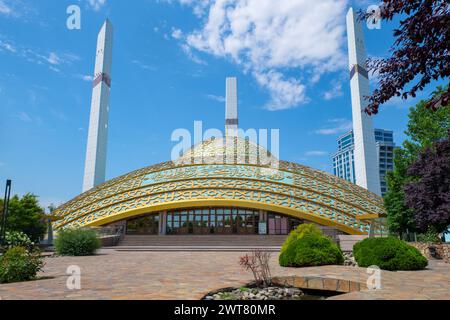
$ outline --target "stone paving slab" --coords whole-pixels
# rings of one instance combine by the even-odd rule
[[[45,267],[40,276],[52,278],[37,281],[0,285],[0,298],[5,300],[12,299],[74,299],[78,300],[97,299],[200,299],[208,292],[227,287],[241,286],[253,280],[251,274],[242,270],[238,262],[242,252],[120,252],[113,250],[101,250],[97,256],[87,257],[45,257]],[[382,290],[370,291],[361,286],[361,290],[333,297],[332,299],[450,299],[450,264],[432,261],[428,270],[411,272],[382,272]],[[293,276],[345,280],[364,284],[367,278],[366,269],[341,266],[329,266],[306,268],[283,268],[278,265],[278,255],[274,252],[271,259],[272,275],[281,277]],[[66,284],[68,277],[65,270],[72,265],[78,265],[81,269],[81,290],[72,291],[67,289]]]

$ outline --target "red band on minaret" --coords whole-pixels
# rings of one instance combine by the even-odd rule
[[[111,78],[105,73],[101,73],[94,79],[93,83],[93,87],[96,87],[99,83],[104,82],[110,89],[111,85]]]

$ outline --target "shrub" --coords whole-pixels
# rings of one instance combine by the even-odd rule
[[[331,239],[323,235],[321,231],[316,226],[309,224],[300,225],[296,230],[291,232],[282,247],[279,259],[279,265],[286,267],[300,267],[315,266],[335,264],[343,264],[344,258],[340,249]]]
[[[92,230],[80,229],[66,229],[58,232],[58,236],[55,240],[55,249],[57,254],[65,256],[83,256],[94,255],[96,251],[100,246],[100,241],[97,236],[96,232]]]
[[[34,244],[29,237],[29,236],[22,232],[12,231],[14,232],[6,232],[5,235],[5,244],[7,248],[20,247],[22,247],[28,250],[30,250],[33,248]]]
[[[420,270],[425,268],[428,263],[427,259],[421,254],[419,250],[409,245],[403,241],[393,237],[388,237],[386,238],[367,238],[355,244],[353,248],[354,257],[360,267],[368,267],[372,265],[375,265],[384,270],[396,271],[397,270]]]
[[[7,250],[5,254],[0,257],[0,283],[6,283],[26,281],[32,280],[36,278],[36,274],[43,268],[43,262],[39,251],[28,252],[24,247],[14,247]]]
[[[417,241],[420,242],[430,243],[437,244],[442,242],[438,232],[432,227],[429,227],[427,231],[425,233],[417,235]]]
[[[240,257],[239,263],[246,271],[250,270],[252,272],[257,286],[269,286],[271,283],[270,261],[271,253],[264,251],[260,249],[255,249],[257,250],[252,251],[251,255],[247,254]]]
[[[280,251],[284,251],[293,241],[303,237],[306,234],[313,234],[322,235],[322,233],[320,229],[316,226],[312,224],[300,224],[295,230],[291,231],[284,243]]]

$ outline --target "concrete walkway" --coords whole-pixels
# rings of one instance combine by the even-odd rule
[[[99,255],[90,257],[53,257],[47,258],[42,276],[51,278],[37,281],[0,285],[0,298],[5,300],[10,299],[199,299],[208,292],[225,287],[240,286],[252,280],[251,274],[242,270],[238,262],[242,252],[121,252],[113,250],[101,250]],[[412,272],[382,272],[382,289],[374,291],[364,290],[334,297],[333,299],[450,299],[450,265],[439,262],[432,262],[428,270]],[[310,268],[281,268],[277,262],[277,254],[273,252],[271,262],[273,276],[314,276],[354,281],[365,283],[368,276],[365,269],[340,266],[329,266]],[[68,276],[66,272],[67,268],[75,264],[81,268],[81,290],[67,290],[66,283]]]

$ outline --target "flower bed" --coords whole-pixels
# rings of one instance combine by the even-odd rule
[[[325,296],[319,295],[313,295],[305,294],[301,289],[292,287],[279,287],[275,286],[265,287],[257,287],[253,285],[251,285],[238,288],[227,288],[219,290],[215,292],[208,293],[202,300],[316,300],[325,299]]]

